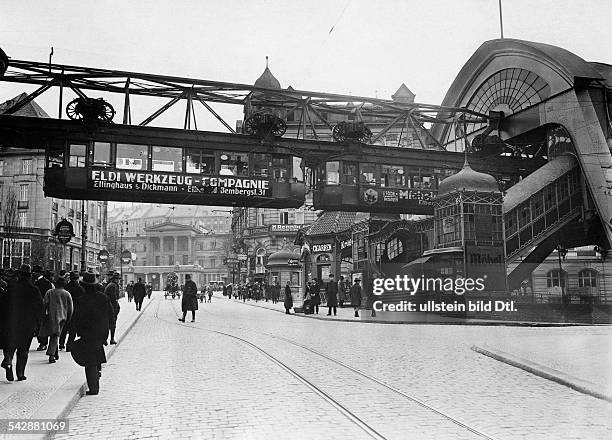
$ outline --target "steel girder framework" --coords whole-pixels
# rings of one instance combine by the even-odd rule
[[[420,129],[439,147],[439,143],[422,124],[426,123],[487,122],[488,116],[468,109],[447,107],[417,103],[404,103],[374,98],[288,89],[272,89],[243,84],[161,75],[121,71],[10,59],[8,69],[0,81],[36,85],[38,89],[12,105],[3,114],[12,114],[51,88],[59,88],[58,112],[60,120],[63,115],[63,92],[65,88],[71,89],[78,97],[87,98],[86,93],[101,92],[123,95],[123,124],[131,124],[132,107],[131,96],[142,96],[168,98],[167,102],[136,125],[148,125],[167,110],[183,99],[187,102],[183,129],[191,129],[192,118],[197,130],[193,102],[198,102],[218,120],[231,133],[236,133],[232,126],[215,111],[210,103],[219,103],[281,110],[288,112],[298,112],[301,116],[295,136],[305,138],[308,131],[318,140],[317,126],[332,129],[330,124],[321,113],[348,115],[354,114],[357,120],[374,120],[381,129],[374,133],[372,144],[397,124],[408,124],[418,133]],[[425,140],[419,139],[423,146]]]

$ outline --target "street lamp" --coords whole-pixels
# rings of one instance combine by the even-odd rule
[[[123,263],[122,259],[123,247],[123,238],[124,232],[128,232],[128,222],[127,220],[125,221],[121,221],[120,224],[120,250],[119,257],[120,269],[121,281],[122,287],[124,283],[123,274]],[[125,228],[124,230],[124,226],[125,224]]]

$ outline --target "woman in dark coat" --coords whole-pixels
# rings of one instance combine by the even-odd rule
[[[284,306],[286,310],[286,314],[290,314],[289,310],[293,307],[293,302],[290,285],[290,282],[288,281],[285,287],[284,292],[285,297],[284,300]]]
[[[6,371],[6,379],[10,381],[14,380],[12,365],[15,352],[17,352],[16,367],[17,378],[21,381],[26,379],[25,370],[28,358],[28,353],[32,339],[38,326],[40,317],[43,312],[43,301],[39,290],[31,281],[31,269],[29,265],[22,265],[19,270],[17,278],[9,280],[7,288],[0,301],[0,346],[3,350],[4,358],[1,365]]]
[[[86,293],[81,297],[76,299],[74,306],[73,324],[75,332],[80,338],[72,343],[71,353],[76,362],[84,368],[89,389],[86,395],[96,395],[99,391],[99,377],[101,369],[101,364],[106,362],[106,358],[103,345],[107,338],[111,322],[114,318],[114,311],[107,296],[98,291],[94,273],[85,273],[81,283]]]
[[[181,319],[180,317],[178,321],[185,322],[187,311],[191,311],[192,315],[192,321],[190,322],[195,322],[195,311],[198,310],[197,291],[197,287],[195,283],[191,280],[191,276],[187,273],[185,276],[186,281],[183,290],[182,307],[183,315]]]

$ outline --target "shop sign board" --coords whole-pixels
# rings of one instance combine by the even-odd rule
[[[72,224],[68,220],[64,219],[57,223],[55,230],[55,234],[57,238],[60,243],[65,244],[69,242],[74,235],[74,230]]]
[[[326,243],[322,244],[316,244],[312,245],[312,251],[313,253],[324,252],[331,252],[332,250],[332,244],[330,243]]]

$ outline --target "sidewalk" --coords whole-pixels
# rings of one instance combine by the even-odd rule
[[[27,380],[10,382],[6,381],[3,369],[0,379],[0,419],[54,419],[62,417],[83,394],[86,389],[84,368],[77,365],[70,354],[62,350],[59,353],[60,358],[55,364],[49,364],[44,351],[36,352],[37,341],[34,337],[30,350],[26,371]],[[118,318],[115,338],[119,344],[105,347],[106,355],[108,361],[116,348],[135,323],[142,312],[136,312],[134,302],[128,303],[125,297],[119,300],[121,308]],[[19,439],[25,440],[31,438],[45,438],[45,435],[32,436],[28,435],[20,435]],[[152,300],[145,299],[143,306],[143,312],[148,306]],[[0,439],[15,437],[0,433]]]

